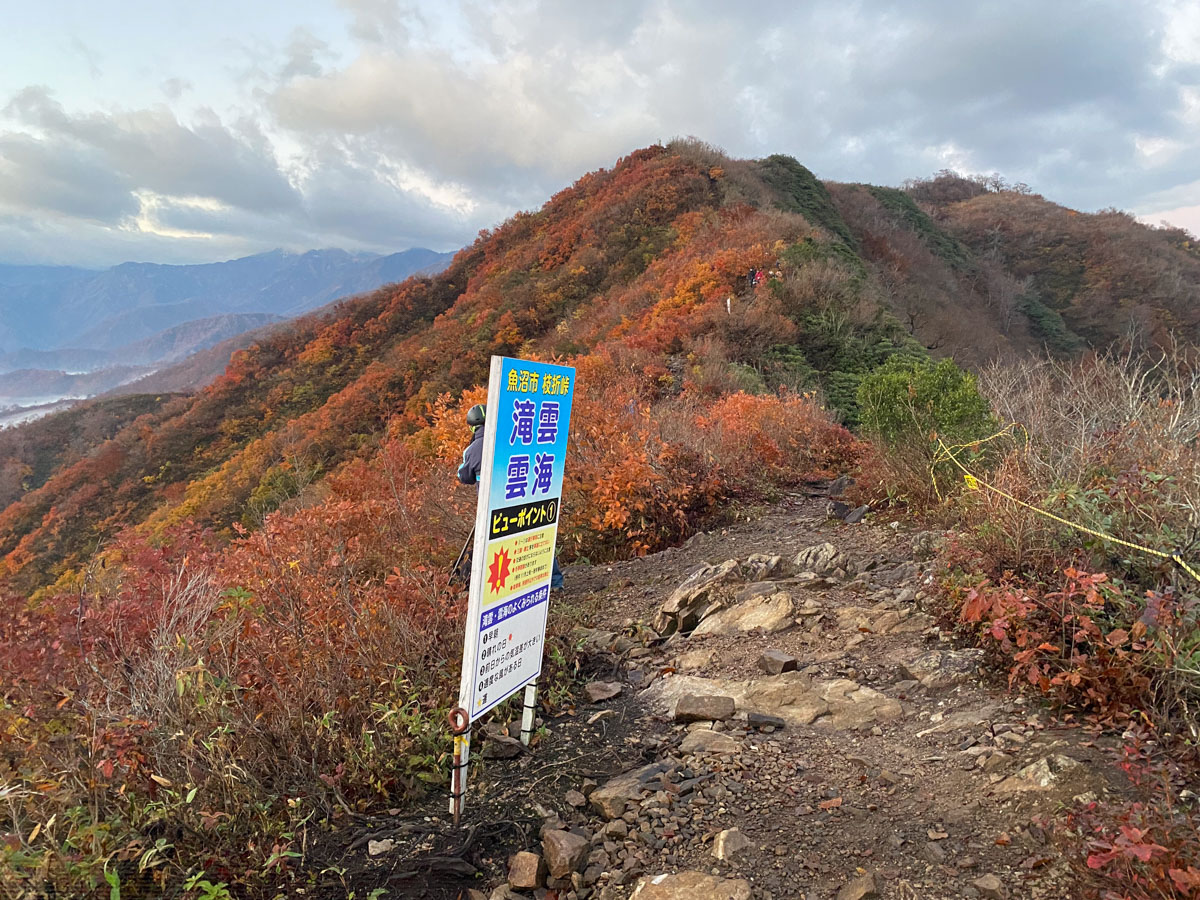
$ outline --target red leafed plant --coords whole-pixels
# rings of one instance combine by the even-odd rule
[[[1103,900],[1151,900],[1200,897],[1200,828],[1191,803],[1180,799],[1186,775],[1177,761],[1172,761],[1144,728],[1127,731],[1120,765],[1144,796],[1135,802],[1091,802],[1067,815],[1066,828],[1083,844],[1088,878],[1096,884]]]

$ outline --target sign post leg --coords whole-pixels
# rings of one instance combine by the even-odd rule
[[[464,802],[468,770],[470,746],[470,725],[465,709],[458,707],[450,711],[449,718],[453,734],[454,750],[452,759],[451,790],[449,809],[455,825],[459,824]]]
[[[536,709],[537,686],[536,680],[525,687],[520,741],[528,748],[531,741]]]

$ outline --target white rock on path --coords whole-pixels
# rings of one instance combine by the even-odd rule
[[[741,742],[728,734],[705,729],[699,729],[688,734],[680,745],[680,751],[685,754],[700,754],[707,753],[728,754],[736,752],[741,748]]]
[[[799,572],[812,572],[819,576],[825,576],[840,573],[844,574],[854,572],[855,566],[850,557],[831,543],[827,542],[822,544],[811,546],[800,551],[793,561],[794,569]]]
[[[1063,754],[1055,754],[1037,760],[1027,765],[995,786],[995,791],[1000,794],[1030,791],[1050,790],[1070,772],[1078,769],[1083,765],[1079,761]]]
[[[395,846],[394,840],[390,838],[386,838],[382,840],[368,840],[368,854],[373,857],[382,855],[391,852]]]
[[[653,623],[654,631],[663,636],[668,636],[678,631],[689,632],[720,602],[716,595],[717,589],[723,585],[742,580],[741,567],[737,560],[729,559],[716,566],[704,565],[686,578],[663,604]]]
[[[681,671],[693,671],[705,668],[714,661],[716,653],[712,650],[699,649],[682,652],[676,660],[676,668]]]
[[[755,846],[737,827],[719,832],[714,839],[711,854],[714,858],[724,861],[733,861],[743,856]]]
[[[747,881],[740,879],[726,879],[699,872],[692,871],[643,878],[639,881],[629,900],[751,900],[751,887]]]
[[[791,595],[785,592],[779,592],[772,595],[756,597],[738,605],[724,608],[703,619],[693,632],[697,635],[712,634],[733,634],[760,629],[766,633],[774,633],[784,630],[793,624],[795,616]]]

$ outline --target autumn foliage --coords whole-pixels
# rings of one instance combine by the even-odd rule
[[[0,741],[9,793],[1,810],[0,885],[20,897],[54,887],[81,893],[119,886],[123,896],[159,896],[199,877],[254,893],[293,877],[308,828],[379,805],[400,806],[445,772],[444,715],[453,695],[465,597],[448,572],[474,516],[475,492],[452,479],[467,433],[464,411],[485,398],[482,384],[493,353],[557,360],[578,371],[559,549],[566,558],[606,559],[656,550],[805,480],[830,476],[851,466],[860,446],[815,399],[767,377],[767,351],[797,338],[800,306],[783,283],[749,285],[747,271],[777,267],[788,246],[830,240],[800,216],[724,202],[720,172],[662,148],[650,148],[583,179],[535,213],[519,215],[460,253],[444,275],[390,287],[299,323],[234,356],[224,376],[199,394],[142,405],[86,452],[65,456],[0,513],[0,571],[5,609],[0,627]]]
[[[296,875],[310,831],[382,805],[401,806],[445,772],[444,712],[453,692],[464,598],[448,571],[471,525],[476,492],[454,481],[469,406],[482,401],[489,358],[497,354],[562,362],[578,372],[558,545],[565,561],[612,559],[661,549],[809,480],[835,476],[865,458],[870,472],[898,471],[846,430],[871,410],[861,389],[897,354],[918,362],[946,343],[982,357],[1036,344],[1061,325],[1063,340],[1106,340],[1105,311],[1115,304],[1145,325],[1146,343],[1162,342],[1164,323],[1195,324],[1171,286],[1193,283],[1195,250],[1156,230],[1140,234],[1147,265],[1137,267],[1114,238],[1132,224],[1108,215],[1068,224],[1069,241],[1052,239],[1067,212],[1017,191],[935,182],[904,192],[850,185],[828,187],[789,157],[737,162],[693,141],[642,149],[560,191],[539,211],[518,214],[461,251],[443,274],[390,286],[293,323],[234,355],[222,377],[195,395],[99,402],[75,419],[85,440],[65,441],[62,422],[0,439],[0,791],[0,889],[19,897],[119,891],[121,896],[217,896],[215,884],[235,885],[237,896],[269,895]],[[1171,700],[1155,672],[1191,626],[1192,606],[1160,585],[1127,586],[1155,571],[978,504],[963,503],[965,577],[946,589],[959,623],[1006,660],[1014,679],[1113,722]],[[1171,408],[1147,406],[1134,423],[1095,426],[1108,455],[1084,460],[1067,484],[1010,452],[995,473],[1022,496],[1081,505],[1122,525],[1189,502],[1195,455],[1166,428]],[[572,664],[560,612],[552,616],[553,668]],[[1135,302],[1142,283],[1167,291],[1158,305]],[[994,253],[984,220],[1004,216]],[[1167,546],[1179,519],[1146,538]],[[1150,463],[1177,466],[1165,481]],[[1012,395],[1047,396],[1037,385]]]

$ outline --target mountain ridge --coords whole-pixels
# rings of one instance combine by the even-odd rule
[[[1005,268],[1005,257],[990,253],[967,221],[940,214],[920,193],[822,182],[794,159],[733,160],[700,143],[641,149],[609,168],[586,174],[536,212],[520,213],[458,253],[445,271],[341,302],[266,333],[235,354],[222,375],[195,396],[172,399],[97,448],[95,456],[62,469],[0,513],[0,568],[33,586],[77,573],[84,535],[131,525],[155,534],[189,521],[228,534],[234,524],[253,524],[285,499],[295,452],[326,474],[372,453],[382,434],[418,434],[429,427],[431,410],[482,383],[491,354],[575,359],[647,404],[666,407],[732,392],[818,391],[850,426],[857,421],[856,393],[862,378],[893,356],[951,355],[967,366],[1045,346],[1028,311],[1032,284]],[[1191,279],[1200,262],[1171,248],[1171,264],[1180,266],[1179,294],[1165,299],[1163,309],[1196,298]],[[1136,280],[1141,262],[1109,242],[1103,264]],[[1177,237],[1124,219],[1108,225],[1136,230],[1139,240],[1170,248]],[[670,537],[649,519],[638,539],[654,546]],[[1040,223],[1009,216],[1014,234],[1027,226],[1031,243]],[[984,194],[1005,205],[1010,191]],[[77,518],[64,528],[65,509]]]
[[[351,253],[337,249],[294,253],[278,250],[220,262],[186,265],[128,262],[97,272],[75,269],[0,266],[0,320],[6,323],[0,334],[0,346],[12,352],[22,349],[51,350],[75,346],[91,349],[112,349],[188,321],[225,313],[264,313],[288,317],[321,305],[341,296],[361,292],[448,260],[452,254],[416,248],[388,255]]]

